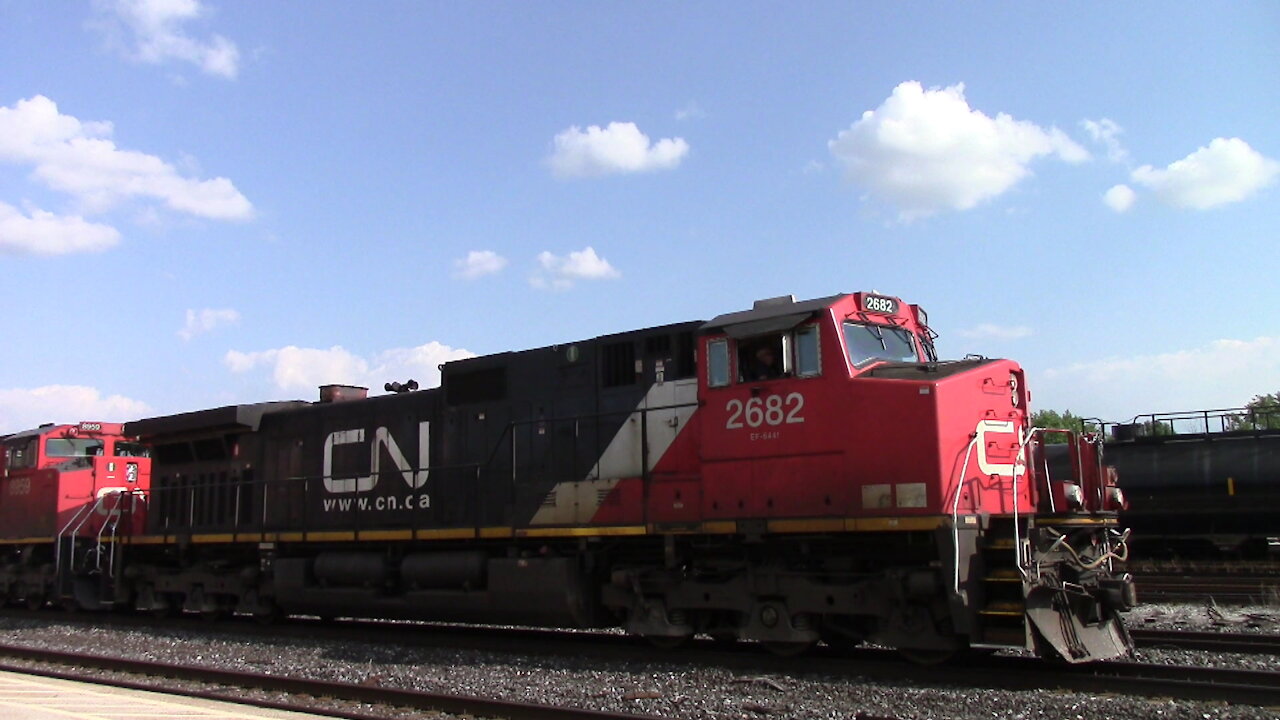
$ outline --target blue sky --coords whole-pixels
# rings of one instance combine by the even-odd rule
[[[344,3],[123,0],[71,3],[0,0],[0,267],[4,267],[5,352],[0,355],[0,432],[47,421],[114,420],[264,399],[312,398],[323,381],[374,385],[411,376],[432,384],[437,363],[463,355],[532,347],[741,309],[761,297],[877,289],[926,306],[946,357],[974,353],[1015,358],[1027,366],[1037,405],[1120,420],[1141,412],[1241,405],[1256,394],[1280,390],[1280,128],[1280,7],[1273,3],[1087,4],[1066,9],[985,3]]]

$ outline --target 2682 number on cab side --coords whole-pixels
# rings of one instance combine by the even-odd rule
[[[729,414],[725,429],[756,428],[763,426],[774,426],[803,423],[804,419],[802,413],[805,402],[804,396],[798,392],[791,392],[785,396],[774,394],[763,397],[753,397],[745,401],[736,398],[727,401],[725,408]]]

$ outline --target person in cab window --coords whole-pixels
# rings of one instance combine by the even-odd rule
[[[782,371],[778,355],[774,348],[768,344],[756,349],[747,371],[745,379],[749,381],[767,380],[781,377]]]

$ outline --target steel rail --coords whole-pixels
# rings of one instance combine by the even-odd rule
[[[1280,578],[1275,575],[1190,573],[1179,573],[1141,574],[1134,576],[1139,597],[1146,601],[1157,600],[1206,600],[1211,598],[1224,602],[1263,602],[1280,595]]]
[[[386,633],[388,641],[406,646],[476,647],[492,651],[557,655],[590,653],[594,657],[647,662],[659,661],[695,667],[715,666],[753,672],[808,673],[934,684],[1025,690],[1056,688],[1068,690],[1280,706],[1280,673],[1273,672],[1125,662],[1103,662],[1081,665],[1064,665],[1027,657],[970,657],[963,663],[922,668],[905,662],[891,650],[860,648],[841,654],[823,648],[802,657],[777,658],[751,642],[727,650],[712,642],[696,642],[679,652],[655,650],[638,639],[614,634],[464,626],[408,625],[401,623],[351,621],[335,623],[301,623],[298,627],[283,626],[292,632],[273,634],[277,627],[261,627],[248,623],[209,624],[201,622],[185,622],[188,631],[222,635],[234,633],[308,638],[312,640],[371,639]],[[1163,632],[1140,630],[1133,632],[1142,647],[1172,646],[1228,652],[1269,652],[1280,643],[1279,636],[1244,636],[1250,640],[1239,640],[1238,634]],[[145,628],[145,623],[125,622],[123,616],[102,624]],[[93,623],[85,616],[67,616],[64,621]],[[8,611],[4,615],[30,617],[37,614]],[[1249,642],[1249,650],[1227,648],[1223,642],[1242,648]],[[114,668],[121,660],[108,659]],[[8,650],[0,645],[0,656]],[[421,632],[405,632],[411,627]]]
[[[1150,648],[1169,648],[1234,653],[1280,655],[1280,635],[1255,633],[1237,633],[1206,631],[1160,630],[1137,629],[1129,632],[1139,647]]]
[[[659,720],[657,716],[641,715],[439,693],[285,676],[275,676],[195,666],[125,659],[101,655],[48,650],[0,644],[0,656],[28,661],[114,672],[161,677],[189,682],[247,688],[292,695],[334,698],[343,701],[412,708],[450,714],[518,720]],[[90,677],[75,672],[47,670],[0,662],[0,670],[204,698],[360,720],[369,720],[379,715],[329,710],[300,703],[282,703],[232,696],[207,690],[178,689],[139,682]]]

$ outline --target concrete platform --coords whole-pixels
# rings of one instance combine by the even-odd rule
[[[132,690],[17,673],[0,671],[0,716],[7,720],[162,720],[170,719],[221,720],[319,720],[328,716],[263,709],[229,702],[212,701],[162,693]]]

